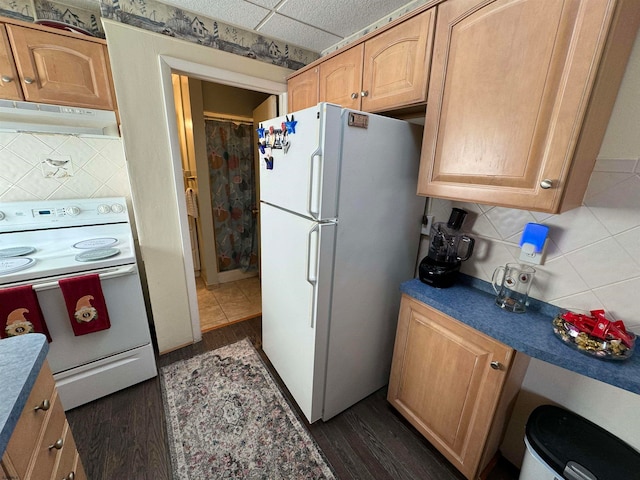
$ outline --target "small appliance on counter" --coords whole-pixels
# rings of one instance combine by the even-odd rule
[[[467,214],[465,210],[453,208],[448,222],[437,222],[432,225],[430,232],[430,243],[427,256],[421,262],[419,266],[419,277],[422,282],[435,288],[446,288],[452,286],[456,280],[461,266],[461,262],[469,259],[472,254],[475,240],[459,231]]]

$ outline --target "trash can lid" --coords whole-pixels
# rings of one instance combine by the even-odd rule
[[[572,480],[600,480],[613,479],[617,480],[637,478],[640,473],[640,453],[614,435],[588,420],[563,408],[551,405],[538,406],[531,414],[526,425],[526,438],[533,449],[550,467],[562,474],[564,478]]]

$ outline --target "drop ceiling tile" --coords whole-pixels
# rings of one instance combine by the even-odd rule
[[[289,43],[317,52],[319,52],[341,40],[341,37],[331,34],[305,24],[277,14],[275,14],[260,28],[259,33],[272,37],[277,38]]]
[[[332,33],[337,36],[344,37],[364,28],[377,21],[386,14],[392,12],[408,3],[406,0],[386,0],[382,2],[378,0],[360,0],[352,3],[352,8],[345,8],[345,0],[322,0],[320,7],[319,2],[306,0],[288,0],[277,12]],[[382,16],[380,12],[385,12]]]
[[[270,10],[254,4],[241,0],[216,0],[214,6],[210,0],[182,0],[178,1],[166,0],[162,2],[174,6],[217,20],[251,30],[255,28],[270,12]],[[268,4],[272,2],[261,2]]]

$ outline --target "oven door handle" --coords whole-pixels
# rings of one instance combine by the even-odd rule
[[[104,280],[112,278],[118,277],[135,273],[136,269],[136,265],[128,265],[123,267],[103,273],[99,274],[100,280]],[[36,284],[32,287],[34,291],[40,291],[52,289],[59,288],[58,281],[53,281],[49,282]],[[61,277],[60,279],[65,278],[70,278],[70,276],[65,277]],[[83,272],[77,276],[84,275]]]

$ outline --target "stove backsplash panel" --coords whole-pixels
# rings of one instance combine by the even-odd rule
[[[123,196],[130,200],[130,187],[122,141],[120,137],[100,137],[54,134],[0,132],[0,202],[52,199]]]

